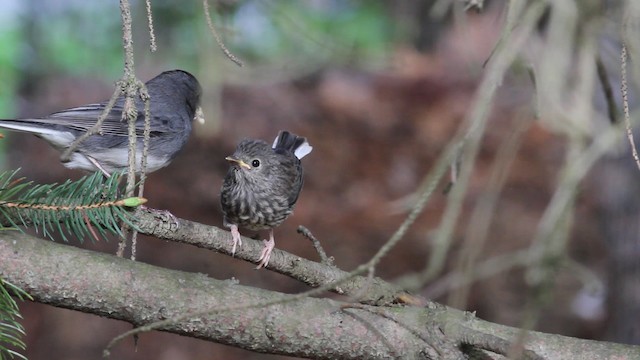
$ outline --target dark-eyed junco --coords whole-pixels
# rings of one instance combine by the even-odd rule
[[[233,243],[232,254],[241,242],[238,226],[252,230],[270,229],[269,240],[264,240],[265,246],[260,255],[258,269],[267,265],[272,251],[275,245],[273,228],[278,226],[291,214],[303,185],[303,170],[300,159],[311,152],[312,148],[305,138],[282,130],[271,146],[263,140],[246,139],[239,143],[233,155],[225,158],[231,165],[225,178],[221,192],[221,205],[224,216],[224,222],[231,230]]]
[[[187,142],[192,128],[192,120],[196,117],[202,120],[200,107],[201,87],[196,78],[188,72],[181,70],[170,70],[162,73],[145,83],[150,97],[151,128],[146,172],[152,172],[168,165]],[[67,162],[62,163],[68,168],[92,171],[100,170],[107,176],[111,173],[128,167],[128,123],[122,116],[125,98],[121,96],[103,122],[100,133],[89,137],[79,144]],[[9,120],[0,120],[0,127],[12,130],[30,133],[42,138],[60,151],[64,151],[77,138],[93,126],[107,105],[106,101],[101,103],[86,105],[57,112],[45,117]],[[135,102],[138,113],[136,124],[137,134],[136,173],[140,173],[143,144],[144,116],[144,101],[138,96]]]

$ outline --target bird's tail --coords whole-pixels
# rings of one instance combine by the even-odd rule
[[[22,132],[31,133],[39,135],[43,134],[46,135],[52,133],[59,133],[60,131],[49,128],[38,123],[34,120],[28,119],[0,119],[0,128],[15,131]]]
[[[283,130],[278,135],[275,139],[273,145],[273,149],[281,149],[293,152],[295,156],[299,159],[301,159],[312,151],[312,146],[310,145],[305,137],[301,137],[287,131]]]

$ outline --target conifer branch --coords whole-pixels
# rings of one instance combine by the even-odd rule
[[[145,204],[146,199],[138,197],[120,198],[121,192],[119,188],[121,173],[115,173],[108,179],[98,172],[75,181],[68,180],[61,184],[34,184],[30,182],[24,182],[24,178],[13,179],[18,171],[0,173],[0,219],[3,224],[9,224],[14,228],[31,226],[44,236],[54,240],[54,235],[59,234],[64,241],[68,241],[67,235],[73,235],[82,241],[87,234],[93,239],[105,238],[109,234],[123,236],[119,226],[120,221],[135,228],[131,220],[131,212],[126,209]]]
[[[17,304],[13,297],[16,297],[21,300],[27,299],[32,300],[30,296],[20,288],[9,282],[0,279],[0,359],[27,359],[21,354],[14,349],[25,350],[26,346],[22,338],[25,334],[24,328],[20,322],[22,318]]]

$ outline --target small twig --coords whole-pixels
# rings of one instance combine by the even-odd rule
[[[450,166],[450,180],[443,190],[443,194],[447,195],[451,190],[458,180],[459,176],[463,152],[461,147],[454,159],[452,159]]]
[[[145,119],[144,123],[143,136],[143,150],[141,162],[140,176],[140,180],[138,186],[139,197],[143,197],[144,183],[145,183],[147,174],[146,174],[151,128],[151,118],[150,97],[147,90],[146,86],[142,83],[138,83],[139,94],[141,99],[145,102],[144,113]]]
[[[319,240],[313,235],[309,229],[301,225],[297,228],[297,232],[305,237],[311,241],[319,256],[321,260],[321,263],[327,265],[332,266],[333,258],[329,258],[323,248]]]
[[[150,37],[150,51],[154,53],[157,49],[157,48],[154,30],[152,13],[151,6],[151,0],[145,0],[147,17],[149,33]]]
[[[538,92],[536,76],[535,68],[530,64],[529,64],[526,69],[533,86],[533,95],[532,103],[534,104],[534,108],[533,110],[535,119],[540,119],[540,108]]]
[[[596,65],[598,78],[602,86],[603,91],[607,105],[607,113],[612,124],[618,123],[618,110],[615,101],[611,84],[607,75],[607,71],[605,66],[600,56],[596,56]]]
[[[209,7],[208,0],[203,0],[203,6],[207,24],[210,30],[218,45],[226,56],[232,61],[236,64],[241,67],[243,66],[243,62],[229,51],[222,40],[219,34],[215,28],[211,19]]]
[[[138,197],[143,197],[144,191],[144,186],[147,175],[146,173],[151,130],[151,118],[150,97],[147,89],[144,84],[139,82],[138,84],[139,96],[145,102],[144,113],[145,117],[143,135],[143,151],[141,160],[140,179],[138,185]],[[136,254],[137,232],[133,231],[131,238],[131,260],[135,260]]]
[[[636,147],[632,130],[629,109],[628,99],[627,76],[626,72],[627,60],[627,49],[626,44],[627,43],[623,42],[621,52],[621,88],[623,107],[627,136],[628,137],[632,152],[632,155],[639,169],[640,169],[640,159]]]

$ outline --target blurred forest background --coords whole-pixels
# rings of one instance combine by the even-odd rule
[[[167,69],[180,68],[193,73],[203,84],[206,125],[196,127],[187,146],[169,167],[151,174],[145,188],[150,207],[165,209],[182,218],[220,227],[219,191],[227,166],[224,159],[244,136],[270,140],[283,128],[308,137],[315,150],[305,160],[305,185],[293,215],[276,232],[276,247],[306,258],[318,259],[310,242],[296,233],[297,225],[308,226],[340,268],[350,270],[369,259],[404,220],[421,182],[466,115],[484,64],[496,43],[502,24],[502,1],[487,2],[482,12],[464,12],[462,2],[401,0],[392,2],[355,0],[344,1],[210,0],[213,21],[227,47],[246,64],[239,68],[224,56],[207,28],[201,1],[151,0],[158,51],[150,53],[144,1],[132,1],[136,74],[144,81]],[[513,326],[521,326],[528,296],[526,272],[518,266],[504,268],[466,288],[452,287],[447,276],[458,267],[459,255],[470,247],[466,226],[472,210],[491,186],[492,168],[501,155],[515,156],[489,226],[486,244],[475,244],[480,260],[509,255],[528,246],[557,181],[565,140],[534,119],[531,102],[533,88],[525,70],[515,68],[499,91],[489,123],[445,268],[421,292],[422,296],[469,311],[486,320]],[[0,0],[0,118],[40,116],[65,108],[108,99],[123,68],[121,19],[117,1]],[[631,157],[621,152],[598,165],[601,172],[589,176],[580,194],[565,263],[553,281],[552,302],[541,312],[536,330],[585,338],[640,344],[638,296],[621,288],[625,274],[637,277],[638,244],[638,178]],[[38,304],[22,303],[28,359],[97,359],[111,338],[131,328],[129,324]],[[138,243],[137,260],[179,270],[202,273],[218,279],[235,278],[243,284],[289,293],[306,290],[300,283],[233,258],[144,236]],[[283,359],[165,333],[142,334],[136,347],[131,339],[121,342],[112,352],[112,359]],[[430,255],[431,243],[447,198],[444,181],[435,197],[400,244],[382,261],[375,274],[389,281],[423,270]],[[62,167],[57,152],[35,136],[6,133],[0,144],[0,164],[3,170],[21,168],[21,175],[40,183],[59,182],[83,175]],[[70,244],[115,254],[118,242],[86,243]],[[524,132],[521,141],[509,146],[508,140],[518,131]],[[625,247],[611,247],[614,237],[624,238]]]

